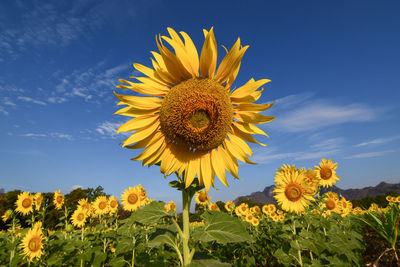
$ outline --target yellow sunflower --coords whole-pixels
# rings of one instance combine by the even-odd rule
[[[324,194],[323,198],[323,202],[322,202],[320,207],[328,209],[324,212],[326,215],[330,215],[333,212],[340,213],[339,198],[337,194],[333,192],[328,192]]]
[[[231,212],[235,210],[235,205],[232,201],[228,201],[225,203],[225,207],[226,211]]]
[[[342,197],[339,202],[339,206],[342,216],[346,216],[350,213],[351,213],[353,205],[352,206],[352,202],[347,200],[343,197]]]
[[[74,212],[71,217],[72,224],[75,226],[80,228],[84,226],[86,221],[87,215],[87,211],[83,207],[79,206],[78,207]]]
[[[248,204],[245,203],[241,203],[238,207],[237,205],[238,212],[237,213],[235,208],[235,214],[236,212],[238,216],[246,216],[249,212]]]
[[[109,207],[108,202],[106,196],[98,196],[94,202],[93,205],[95,212],[96,216],[99,216],[107,214],[109,211]]]
[[[312,169],[307,169],[309,170],[303,169],[300,170],[304,173],[304,178],[305,182],[307,185],[307,190],[309,190],[311,194],[316,194],[318,190],[318,185],[320,184],[320,180],[317,175],[317,171]]]
[[[136,187],[129,187],[129,188],[125,190],[121,196],[121,202],[123,206],[123,209],[127,211],[134,211],[140,208],[142,204],[140,198],[142,192]]]
[[[283,210],[290,211],[298,213],[304,211],[305,206],[308,206],[313,199],[312,194],[307,190],[307,186],[304,180],[304,173],[300,171],[296,170],[290,170],[286,172],[278,172],[275,177],[276,188],[274,190],[275,195],[274,197]]]
[[[87,216],[90,216],[91,210],[91,206],[87,198],[83,198],[85,199],[80,199],[78,202],[78,206],[83,208],[82,209],[87,213]]]
[[[169,211],[170,210],[174,210],[172,211],[176,212],[176,203],[175,205],[174,201],[170,201],[168,204]]]
[[[254,218],[251,222],[253,226],[257,227],[259,224],[259,220],[256,218]]]
[[[211,197],[209,196],[208,195],[207,191],[202,190],[195,193],[195,200],[198,205],[206,206],[210,201]]]
[[[110,214],[113,214],[117,212],[118,210],[118,204],[119,206],[117,198],[115,196],[111,196],[108,201],[109,201],[108,206],[109,204],[109,210]]]
[[[2,219],[4,223],[8,220],[9,220],[12,214],[12,210],[6,210],[4,214],[2,215]]]
[[[19,193],[16,203],[15,203],[17,207],[15,211],[16,211],[22,214],[23,215],[27,215],[33,211],[33,196],[28,192],[24,192],[20,194]]]
[[[223,59],[217,70],[217,45],[213,30],[203,30],[205,38],[200,57],[192,40],[185,32],[180,32],[184,40],[172,29],[168,27],[169,37],[160,35],[156,39],[159,53],[153,52],[152,68],[135,63],[134,67],[146,77],[133,77],[140,82],[134,82],[121,79],[118,88],[127,89],[149,96],[144,97],[114,94],[120,100],[119,105],[128,105],[115,113],[133,118],[121,126],[117,132],[135,132],[123,142],[123,147],[134,149],[146,148],[132,160],[143,161],[142,165],[160,164],[160,171],[167,176],[175,172],[183,176],[187,188],[197,176],[200,184],[205,186],[207,192],[214,183],[215,174],[225,186],[228,186],[225,170],[231,173],[233,177],[238,178],[238,159],[244,162],[254,164],[247,156],[252,156],[252,151],[245,141],[261,144],[251,135],[256,134],[268,135],[254,124],[267,123],[275,118],[259,114],[273,105],[252,103],[259,99],[263,90],[257,89],[271,80],[265,79],[257,80],[251,79],[245,84],[235,90],[231,87],[238,73],[243,55],[249,46],[242,47],[239,38]],[[175,53],[171,52],[164,44],[164,40],[174,49]]]
[[[208,206],[208,208],[209,210],[220,211],[220,210],[217,204],[213,202],[210,202]]]
[[[39,192],[37,192],[34,196],[34,202],[35,208],[37,211],[40,210],[42,204],[43,198],[42,194]]]
[[[55,206],[56,209],[60,210],[62,207],[64,203],[64,197],[60,192],[60,190],[54,192],[53,202]]]
[[[333,161],[331,160],[322,159],[319,166],[315,166],[316,174],[319,180],[321,186],[326,187],[333,186],[331,185],[336,184],[336,181],[340,179],[336,174],[337,163],[333,163]]]
[[[42,226],[40,222],[38,222],[34,224],[33,228],[29,229],[27,233],[23,239],[22,240],[22,244],[21,242],[20,247],[22,250],[22,254],[27,257],[29,262],[32,262],[35,258],[40,259],[40,258],[44,252],[43,251],[43,236],[41,226]]]

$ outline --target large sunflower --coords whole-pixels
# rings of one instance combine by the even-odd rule
[[[322,159],[319,166],[315,166],[316,174],[319,179],[320,185],[324,187],[328,187],[334,185],[332,184],[336,184],[336,181],[340,179],[340,177],[336,176],[336,169],[338,164],[337,163],[333,163],[333,161],[331,160]]]
[[[27,215],[31,212],[33,211],[33,196],[28,192],[24,192],[20,194],[19,193],[16,203],[15,203],[17,207],[16,210],[18,212],[22,214],[23,215]]]
[[[107,196],[98,196],[95,200],[93,204],[93,207],[95,211],[95,215],[98,216],[104,215],[108,213],[109,211],[109,206],[108,201],[106,197]]]
[[[42,245],[43,237],[42,230],[41,226],[42,226],[40,222],[38,222],[30,229],[28,231],[24,238],[22,240],[22,244],[21,242],[20,247],[22,250],[22,254],[24,254],[27,258],[28,256],[28,261],[31,262],[36,258],[40,258],[43,253],[43,243]]]
[[[81,206],[78,206],[78,207],[74,212],[71,217],[72,224],[77,227],[81,227],[80,228],[84,226],[86,221],[87,216],[87,212],[86,209]]]
[[[276,188],[274,190],[275,195],[274,197],[283,210],[290,211],[298,213],[304,211],[304,208],[310,204],[313,199],[312,194],[308,188],[305,182],[304,172],[297,170],[289,170],[285,172],[278,172],[275,177]]]
[[[134,67],[146,77],[133,77],[140,82],[133,82],[121,79],[118,88],[129,89],[148,97],[115,94],[120,101],[117,105],[128,105],[115,113],[133,118],[119,127],[118,132],[135,132],[123,142],[123,147],[134,149],[146,148],[132,160],[143,161],[142,165],[160,164],[160,171],[167,176],[175,172],[183,176],[186,186],[190,185],[197,175],[200,184],[205,186],[207,192],[214,183],[215,174],[228,187],[225,170],[229,171],[238,180],[238,159],[244,162],[254,164],[247,156],[252,156],[252,151],[246,142],[258,143],[251,134],[268,135],[253,124],[270,122],[274,118],[258,114],[273,105],[252,103],[260,98],[262,90],[257,89],[271,80],[263,79],[256,81],[252,79],[237,89],[232,88],[240,67],[242,58],[248,46],[242,47],[239,38],[217,67],[217,45],[213,30],[203,30],[205,38],[200,57],[192,40],[185,32],[180,32],[183,39],[172,29],[168,27],[169,37],[160,35],[156,39],[159,53],[153,52],[152,69],[135,62]],[[164,45],[163,41],[169,44],[176,53],[172,52]]]
[[[134,211],[140,208],[143,204],[140,197],[142,193],[141,189],[137,187],[129,187],[129,188],[125,190],[121,196],[121,202],[123,206],[123,209],[127,211]]]

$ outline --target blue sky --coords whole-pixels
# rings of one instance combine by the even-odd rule
[[[357,188],[374,185],[381,181],[400,182],[399,152],[400,138],[399,100],[400,46],[400,3],[396,1],[252,1],[246,4],[242,1],[12,1],[0,1],[0,188],[47,192],[59,189],[65,193],[78,186],[89,187],[103,186],[106,192],[119,197],[125,188],[141,183],[152,198],[166,201],[179,199],[179,193],[169,188],[168,183],[172,178],[164,180],[156,166],[148,168],[129,160],[138,153],[122,149],[120,145],[125,136],[115,134],[116,128],[128,119],[112,114],[118,109],[113,94],[119,79],[137,75],[131,64],[135,62],[150,66],[150,51],[156,51],[155,34],[167,35],[167,26],[188,33],[200,51],[204,39],[202,30],[213,26],[218,44],[230,48],[238,37],[250,47],[245,54],[235,86],[239,86],[251,79],[267,78],[272,80],[266,87],[259,103],[275,101],[275,105],[265,114],[276,116],[276,120],[261,126],[271,138],[260,138],[268,147],[252,146],[257,166],[243,164],[239,166],[240,181],[229,179],[231,187],[226,189],[220,182],[216,182],[217,190],[211,189],[212,201],[228,200],[260,190],[273,183],[274,171],[283,164],[295,164],[300,167],[313,167],[325,156],[339,163],[337,172],[341,179],[337,185],[342,188]],[[220,46],[219,55],[225,54]]]

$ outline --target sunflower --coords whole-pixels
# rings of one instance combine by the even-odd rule
[[[142,192],[136,187],[129,187],[129,188],[125,190],[121,196],[121,202],[123,206],[124,210],[129,211],[134,211],[140,208],[142,204],[140,198]]]
[[[170,201],[168,204],[169,210],[174,210],[172,211],[176,212],[176,203],[175,205],[174,201]]]
[[[43,236],[41,226],[43,225],[39,222],[38,222],[34,224],[33,228],[29,229],[27,233],[23,239],[22,240],[22,244],[21,242],[20,247],[22,250],[22,254],[27,257],[29,262],[32,262],[35,258],[39,259],[44,252],[43,251]]]
[[[235,205],[232,201],[228,201],[225,203],[225,207],[226,211],[231,212],[235,210]]]
[[[40,210],[43,199],[43,197],[41,193],[39,192],[37,192],[34,196],[34,202],[35,208],[37,211]]]
[[[147,193],[145,189],[143,188],[141,184],[140,184],[136,186],[138,187],[137,188],[139,192],[139,196],[141,201],[144,202],[146,202],[147,198],[148,200],[147,195]]]
[[[210,202],[211,197],[208,196],[207,191],[202,190],[195,193],[195,200],[198,205],[205,206]]]
[[[238,216],[246,216],[249,212],[248,204],[245,203],[241,203],[240,205],[236,207],[237,208],[237,212],[236,210],[235,208],[235,212]]]
[[[339,206],[342,216],[347,216],[352,210],[353,205],[352,205],[351,201],[346,200],[344,197],[342,197],[339,202]]]
[[[91,206],[87,198],[83,198],[78,201],[78,206],[83,208],[82,209],[87,213],[87,216],[90,216],[91,210]]]
[[[232,85],[238,73],[242,58],[248,46],[242,47],[239,38],[217,68],[217,45],[213,30],[204,30],[205,41],[199,58],[197,50],[190,37],[184,32],[180,32],[184,40],[173,29],[168,28],[169,36],[157,36],[156,41],[160,53],[153,52],[152,68],[135,63],[134,67],[146,77],[133,77],[140,82],[134,82],[121,79],[118,88],[127,89],[149,96],[144,97],[114,94],[120,100],[119,105],[128,105],[115,113],[133,118],[119,127],[117,133],[136,131],[123,142],[123,147],[134,149],[146,148],[132,160],[143,161],[142,165],[160,164],[160,171],[167,176],[175,172],[182,175],[187,188],[197,176],[200,185],[204,185],[207,191],[214,183],[214,175],[218,177],[224,185],[228,186],[225,169],[238,179],[238,159],[244,162],[254,164],[247,156],[252,156],[252,151],[245,141],[260,144],[251,134],[261,134],[267,136],[265,132],[254,125],[271,121],[273,117],[258,114],[272,106],[272,104],[258,104],[252,103],[259,99],[263,90],[257,89],[271,80],[265,79],[257,80],[251,79],[242,86],[233,91]],[[167,42],[174,50],[175,54],[164,45],[163,41]]]
[[[72,224],[77,227],[82,228],[85,224],[87,216],[86,208],[85,210],[82,206],[78,206],[78,207],[74,212],[71,217]]]
[[[208,208],[209,210],[220,211],[220,210],[217,204],[213,202],[210,202],[208,206]]]
[[[320,207],[328,209],[323,213],[325,213],[328,215],[329,215],[333,212],[340,213],[339,198],[337,194],[333,192],[328,192],[324,194],[323,199],[323,204],[322,202]]]
[[[56,209],[60,210],[62,207],[64,203],[64,197],[60,192],[60,190],[56,191],[55,190],[54,195],[53,202],[56,208]]]
[[[320,185],[324,187],[328,187],[334,185],[332,184],[336,184],[336,181],[340,179],[336,174],[337,163],[333,163],[333,161],[331,160],[322,159],[319,166],[315,166],[316,174],[317,176],[320,181]]]
[[[308,189],[306,190],[309,190],[311,194],[316,194],[318,190],[318,186],[320,183],[320,181],[317,175],[317,171],[312,169],[307,169],[309,170],[303,169],[300,170],[304,173],[304,179]]]
[[[17,205],[16,211],[22,214],[23,215],[27,215],[31,212],[33,211],[33,196],[28,192],[24,192],[20,194],[19,193],[16,203],[16,207]]]
[[[118,210],[118,201],[116,197],[115,196],[111,196],[108,201],[109,210],[110,214],[113,214],[117,212]]]
[[[292,211],[298,213],[305,210],[303,209],[309,205],[311,200],[313,200],[312,195],[307,188],[304,179],[304,173],[300,171],[296,170],[290,170],[286,172],[278,172],[275,177],[276,188],[274,190],[275,195],[274,197],[283,210],[288,211]]]
[[[251,222],[253,226],[257,227],[259,224],[259,220],[256,218],[254,218]]]
[[[5,224],[7,220],[9,220],[12,214],[12,210],[6,210],[4,214],[2,215],[2,219]]]
[[[245,218],[245,221],[252,223],[253,219],[255,219],[254,215],[250,213],[248,213]]]
[[[98,196],[94,202],[93,205],[95,212],[96,216],[99,216],[104,215],[109,212],[109,207],[108,202],[106,196]]]

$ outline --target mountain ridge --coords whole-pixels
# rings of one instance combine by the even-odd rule
[[[339,195],[344,197],[349,200],[356,200],[361,199],[367,197],[372,197],[385,194],[389,192],[394,192],[400,194],[400,183],[396,183],[394,184],[385,182],[381,182],[375,186],[369,186],[359,189],[349,188],[351,189],[342,189],[334,185],[333,187],[327,188],[323,188],[321,191],[322,194],[328,191],[332,191],[337,193]],[[240,201],[244,199],[250,199],[253,201],[266,204],[274,203],[275,205],[276,202],[273,191],[274,189],[274,185],[266,186],[263,191],[254,192],[249,195],[237,197],[234,201],[236,204]]]

